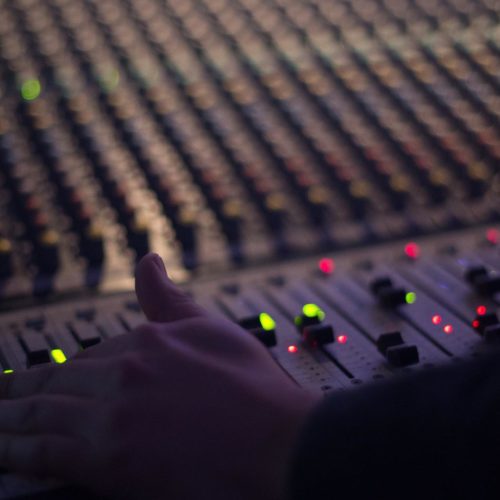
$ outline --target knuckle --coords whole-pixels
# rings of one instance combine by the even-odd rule
[[[165,336],[161,326],[151,324],[147,324],[141,329],[136,332],[135,343],[136,348],[147,351],[151,350],[155,350],[165,343]]]

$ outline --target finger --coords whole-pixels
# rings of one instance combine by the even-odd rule
[[[84,429],[88,428],[90,420],[86,405],[82,399],[67,396],[55,395],[38,395],[21,399],[0,401],[0,434],[48,434],[72,436],[82,435]]]
[[[70,362],[64,365],[48,365],[35,369],[0,376],[0,399],[18,399],[41,393],[50,394],[64,394],[83,397],[92,397],[100,393],[102,389],[106,366],[103,362],[88,360],[89,361],[76,363]]]
[[[199,316],[203,316],[207,315],[206,311],[192,300],[189,296],[174,284],[167,275],[162,259],[157,254],[148,254],[139,262],[136,272],[136,291],[139,302],[148,320],[156,322],[169,322]]]
[[[80,440],[63,436],[49,434],[37,435],[21,435],[0,433],[0,466],[10,471],[37,477],[50,477],[70,481],[76,481],[82,476],[85,451]]]
[[[146,335],[153,328],[154,328],[152,324],[141,325],[131,332],[112,338],[81,351],[72,358],[72,361],[79,363],[79,362],[89,360],[97,360],[103,358],[115,357],[126,352],[137,349],[137,338],[141,335]]]

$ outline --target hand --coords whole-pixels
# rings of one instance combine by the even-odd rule
[[[160,257],[150,253],[139,263],[136,280],[137,297],[149,321],[134,331],[86,350],[64,365],[52,365],[0,377],[0,465],[14,472],[43,477],[51,477],[86,487],[95,493],[115,498],[158,499],[278,500],[284,497],[288,460],[299,428],[315,399],[297,387],[279,368],[263,346],[244,330],[226,320],[212,316],[170,282]]]

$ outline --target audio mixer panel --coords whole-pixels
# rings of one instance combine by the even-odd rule
[[[258,267],[232,274],[230,278],[205,279],[185,285],[187,291],[208,310],[239,324],[268,348],[270,353],[297,383],[314,391],[333,391],[388,378],[399,373],[425,369],[452,361],[470,359],[488,352],[500,342],[500,246],[486,238],[500,238],[500,230],[482,229],[392,245],[340,252],[278,265]],[[82,350],[131,330],[145,321],[133,292],[120,292],[108,296],[98,295],[23,309],[1,315],[0,363],[4,372],[23,370],[39,364],[64,362]]]
[[[327,1],[269,0],[0,0],[0,274],[2,297],[57,294],[86,288],[108,290],[130,280],[136,260],[151,249],[163,256],[178,279],[267,261],[469,227],[498,220],[498,186],[500,121],[498,66],[500,62],[498,8],[488,0],[463,2],[414,0],[403,5],[386,0]]]

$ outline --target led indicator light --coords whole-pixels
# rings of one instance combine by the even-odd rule
[[[320,271],[324,274],[329,275],[333,273],[335,269],[335,263],[333,259],[327,258],[323,258],[319,260],[318,265]]]
[[[2,372],[5,374],[12,374],[13,372],[13,370],[11,369],[6,369]]]
[[[118,86],[120,82],[120,72],[115,69],[111,69],[107,71],[102,75],[101,74],[100,80],[101,86],[105,92],[110,93],[114,91]]]
[[[292,354],[296,353],[298,350],[297,346],[293,345],[290,345],[288,348],[288,352]]]
[[[432,322],[434,325],[438,325],[441,324],[442,320],[442,317],[439,315],[434,315],[432,318]]]
[[[453,326],[449,324],[446,324],[443,329],[444,333],[448,335],[452,333],[453,333]]]
[[[487,313],[487,309],[486,306],[482,305],[481,305],[476,308],[476,310],[477,314],[481,316],[485,315]]]
[[[51,355],[53,359],[56,363],[61,364],[67,361],[67,359],[65,355],[61,349],[54,349],[51,351]]]
[[[413,304],[416,302],[417,298],[416,293],[414,292],[408,292],[405,297],[406,303],[409,304]]]
[[[500,241],[500,232],[498,229],[494,228],[489,228],[486,233],[486,237],[487,241],[493,245],[497,245]]]
[[[27,101],[31,101],[35,100],[40,96],[42,88],[39,79],[30,79],[23,82],[21,86],[21,95],[23,99]]]
[[[261,313],[259,316],[260,323],[262,328],[266,331],[272,331],[276,328],[276,324],[273,318],[267,313]]]
[[[478,320],[474,320],[472,323],[473,328],[477,329],[477,327],[478,329],[480,325],[480,321]]]
[[[340,335],[337,337],[337,341],[341,344],[345,344],[346,343],[348,339],[347,335],[346,335],[342,334],[344,335]]]
[[[410,242],[405,245],[405,246],[404,250],[406,255],[409,259],[415,260],[419,258],[421,254],[421,250],[418,244],[414,242]]]
[[[304,316],[308,318],[317,318],[321,321],[323,321],[325,317],[325,315],[324,311],[315,304],[305,304],[303,307],[302,311]]]

